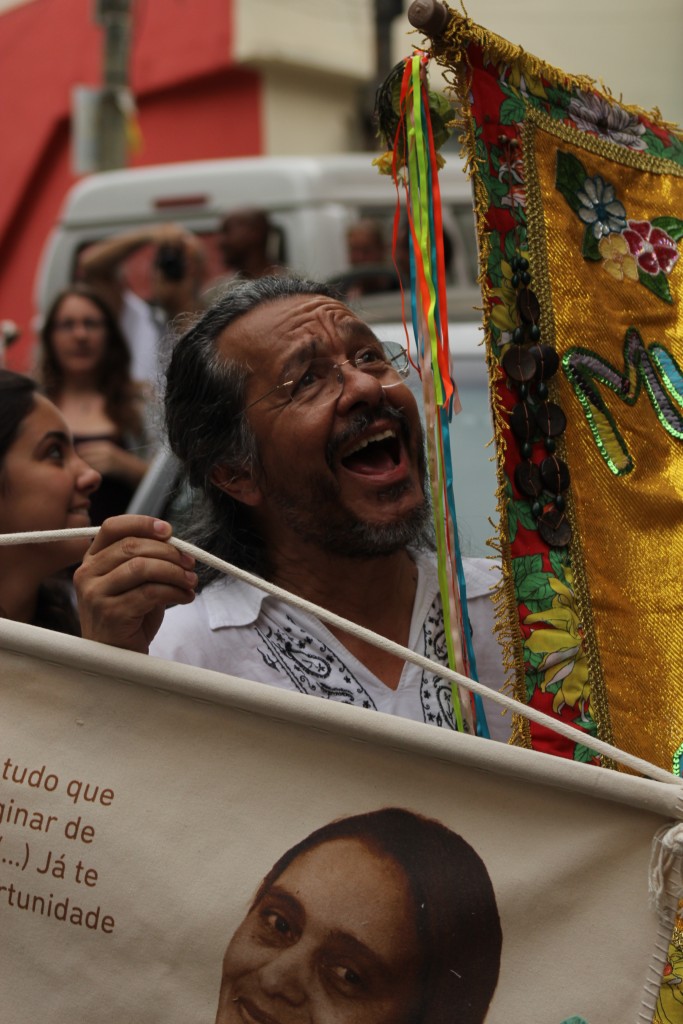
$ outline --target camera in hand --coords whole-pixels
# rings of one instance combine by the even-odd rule
[[[156,256],[155,262],[156,266],[164,278],[169,281],[180,281],[185,277],[187,269],[187,263],[185,253],[183,247],[166,243],[159,246]]]

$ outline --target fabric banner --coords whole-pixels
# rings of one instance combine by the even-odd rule
[[[578,739],[572,744],[518,719],[517,742],[580,760],[593,758],[589,740],[596,735],[671,771],[678,771],[683,750],[683,703],[680,699],[680,651],[683,640],[679,574],[683,551],[683,335],[682,331],[683,136],[659,116],[619,102],[591,79],[558,69],[451,10],[443,35],[433,41],[433,56],[452,72],[462,110],[462,138],[473,179],[499,475],[500,539],[506,591],[501,616],[516,698],[576,726]]]
[[[557,1024],[575,1017],[592,1024],[651,1021],[680,890],[681,784],[651,781],[348,707],[3,621],[0,625],[0,935],[2,1019],[16,1024],[144,1021],[148,1024],[306,1021],[476,1021]],[[658,913],[649,901],[650,881],[658,893]]]

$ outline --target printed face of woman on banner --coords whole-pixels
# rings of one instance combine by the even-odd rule
[[[325,825],[285,854],[265,878],[249,911],[232,938],[225,953],[216,1024],[381,1024],[445,1024],[454,1020],[468,1024],[483,1022],[497,980],[500,955],[500,930],[494,894],[483,863],[463,839],[443,826],[401,809],[387,809]],[[445,871],[437,866],[446,857]]]
[[[300,856],[259,898],[231,940],[223,963],[220,1024],[255,1020],[261,1024],[302,1020],[378,1024],[405,1020],[416,993],[417,936],[413,908],[405,877],[393,860],[376,855],[358,840],[335,840]]]

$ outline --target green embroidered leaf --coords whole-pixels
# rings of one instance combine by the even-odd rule
[[[564,569],[569,563],[569,556],[567,547],[560,549],[551,549],[549,553],[549,559],[554,573],[558,580],[565,583],[565,576]]]
[[[538,670],[545,657],[545,653],[531,651],[528,647],[524,646],[523,650],[524,660],[526,665],[531,666],[529,670],[537,675],[537,687],[540,687],[544,677],[544,673]]]
[[[536,521],[531,512],[529,502],[523,499],[519,499],[514,501],[517,516],[520,523],[528,530],[535,530],[537,525]]]
[[[502,199],[509,193],[509,186],[507,182],[500,181],[496,178],[492,176],[486,180],[486,185],[491,205],[500,207],[502,204]]]
[[[530,652],[525,646],[524,651],[525,655],[529,655],[525,659],[531,667],[531,668],[537,672],[538,678],[538,686],[540,687],[545,677],[544,672],[540,671],[540,667],[546,655],[541,652]]]
[[[554,592],[548,583],[548,575],[545,571],[529,573],[516,589],[518,599],[526,605],[531,612],[542,611],[550,607],[554,596]]]
[[[547,99],[550,105],[550,110],[548,111],[553,118],[556,119],[562,116],[562,111],[568,107],[571,97],[567,90],[553,88],[547,85],[545,88]]]
[[[598,245],[598,240],[596,239],[591,227],[587,225],[584,235],[582,250],[582,254],[585,259],[598,262],[602,260]]]
[[[516,249],[515,232],[511,231],[506,233],[505,240],[505,254],[507,262],[511,263],[516,253]]]
[[[578,191],[582,188],[585,180],[588,176],[583,164],[572,154],[558,151],[556,173],[556,188],[563,196],[572,210],[577,214],[582,204],[577,195]]]
[[[490,180],[497,180],[497,177],[495,173],[492,169],[489,162],[488,154],[487,152],[484,162],[479,165],[477,173],[488,190]]]
[[[500,245],[500,236],[498,231],[492,231],[489,236],[490,244],[490,253],[488,263],[488,273],[493,287],[499,287],[502,280],[501,262],[502,256]]]
[[[663,216],[651,219],[651,224],[667,232],[676,242],[683,238],[683,220],[674,217]]]
[[[597,737],[597,724],[589,713],[587,718],[581,718],[575,719],[575,724],[579,725],[584,731],[590,735]]]
[[[673,299],[670,290],[666,275],[662,272],[655,276],[650,275],[638,267],[639,282],[653,292],[657,297],[670,304],[673,304]]]
[[[583,763],[589,763],[595,758],[596,754],[588,747],[582,744],[575,744],[573,759]]]
[[[525,114],[525,105],[523,100],[519,96],[511,95],[501,103],[499,116],[501,124],[515,124],[523,121]]]
[[[525,577],[531,574],[542,571],[542,558],[541,554],[520,556],[512,559],[512,565],[515,587],[516,591]]]
[[[540,689],[540,685],[543,678],[543,673],[534,671],[529,671],[525,677],[526,697],[527,703],[531,700],[536,690]]]
[[[667,159],[672,160],[679,164],[683,164],[683,142],[679,136],[670,133],[668,137],[669,138],[670,146],[665,150],[664,155]]]
[[[646,131],[641,137],[647,146],[647,150],[650,154],[662,157],[665,156],[667,146],[660,137],[651,131]]]
[[[653,132],[647,130],[641,137],[646,145],[648,153],[675,162],[679,164],[683,163],[683,143],[678,136],[672,133],[667,133],[667,140],[663,139]]]
[[[510,543],[514,543],[516,536],[518,525],[518,519],[516,513],[516,511],[513,506],[508,506],[508,531]]]

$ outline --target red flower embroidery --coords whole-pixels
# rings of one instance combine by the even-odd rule
[[[662,229],[654,226],[649,222],[640,222],[629,220],[627,228],[622,233],[628,244],[630,251],[637,261],[640,268],[649,274],[655,276],[661,272],[669,274],[679,257],[679,253],[675,241]]]

